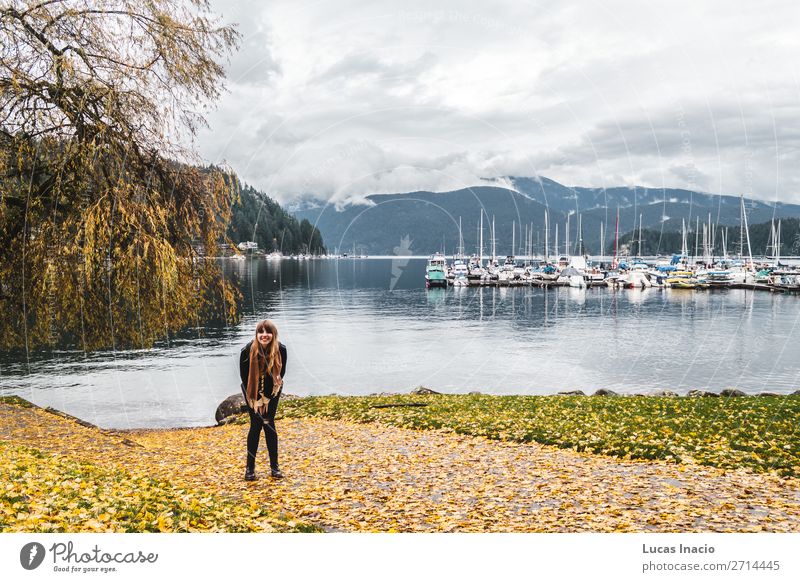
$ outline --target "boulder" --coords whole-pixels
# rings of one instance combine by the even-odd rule
[[[759,397],[776,397],[780,396],[779,394],[772,392],[768,392],[764,391],[766,392],[761,392],[756,395]]]
[[[791,396],[800,396],[800,390],[796,390],[789,395]]]
[[[216,410],[215,419],[218,425],[226,424],[232,420],[232,418],[247,411],[247,406],[242,393],[238,393],[230,396],[220,403]],[[230,420],[225,420],[231,418]]]
[[[607,389],[599,389],[592,395],[597,396],[619,396],[619,394],[611,390]]]
[[[483,394],[479,391],[471,391],[467,393],[469,394],[467,395],[479,395]]]
[[[423,386],[418,386],[418,387],[411,391],[411,394],[419,395],[440,394],[442,394],[441,393],[425,387]]]
[[[558,392],[558,395],[579,396],[585,396],[584,392],[580,390],[576,390],[572,391],[566,391]]]
[[[650,396],[665,397],[678,397],[678,394],[676,392],[669,390],[659,390],[653,392],[649,394]]]
[[[746,393],[737,389],[731,388],[729,389],[725,389],[720,392],[720,396],[725,397],[743,397],[748,395]]]
[[[691,390],[685,395],[688,397],[719,397],[719,394],[712,392],[700,390]]]

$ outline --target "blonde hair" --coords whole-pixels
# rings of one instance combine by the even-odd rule
[[[280,353],[277,328],[271,320],[262,320],[257,324],[255,334],[256,336],[252,343],[250,351],[250,361],[247,391],[248,397],[253,401],[257,398],[259,376],[266,373],[273,379],[273,387],[278,386],[280,380],[280,372],[282,368],[282,358]],[[272,333],[272,339],[266,348],[262,348],[257,336],[264,331]]]

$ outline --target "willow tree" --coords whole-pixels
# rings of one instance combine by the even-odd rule
[[[202,169],[193,164],[192,138],[204,122],[203,111],[219,97],[224,81],[223,62],[238,44],[238,33],[210,13],[206,0],[43,0],[0,3],[0,180],[0,348],[71,345],[85,349],[151,345],[155,339],[212,320],[236,319],[238,292],[225,281],[217,264],[203,257],[212,254],[228,220],[235,181],[218,169]]]

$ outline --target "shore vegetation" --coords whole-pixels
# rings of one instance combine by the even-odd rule
[[[756,472],[773,472],[787,476],[798,476],[800,468],[800,396],[695,398],[691,397],[515,396],[414,394],[408,395],[355,397],[321,396],[282,401],[279,414],[286,418],[314,417],[367,423],[371,422],[420,430],[437,430],[513,442],[531,442],[628,459],[659,460],[675,463],[692,463],[730,469],[744,468]]]

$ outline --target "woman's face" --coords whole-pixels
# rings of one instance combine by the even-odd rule
[[[267,329],[268,330],[262,330],[257,333],[257,339],[262,347],[266,348],[273,339],[273,335],[271,331]]]

